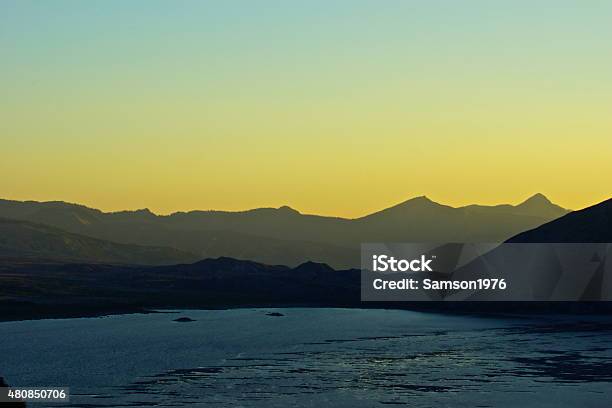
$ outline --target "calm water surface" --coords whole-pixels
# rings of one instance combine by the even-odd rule
[[[498,319],[418,313],[408,311],[337,309],[238,309],[217,311],[184,311],[169,313],[0,323],[0,373],[12,386],[70,386],[71,403],[46,405],[80,407],[198,407],[384,407],[405,405],[412,407],[607,407],[612,397],[612,319],[581,317],[514,318]],[[177,323],[172,320],[181,316],[191,317],[195,322]],[[271,311],[284,316],[268,316]]]

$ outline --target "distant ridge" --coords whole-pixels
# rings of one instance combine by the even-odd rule
[[[43,207],[49,210],[65,209],[69,208],[76,213],[93,215],[134,216],[141,216],[147,218],[163,217],[163,218],[196,214],[242,214],[265,213],[272,214],[279,213],[326,218],[350,220],[361,219],[392,210],[413,207],[420,208],[433,207],[455,209],[465,209],[474,207],[485,208],[511,208],[529,210],[536,212],[538,208],[547,211],[552,211],[556,214],[564,214],[571,211],[553,203],[543,193],[536,193],[517,205],[506,204],[488,205],[472,204],[455,207],[437,202],[425,195],[413,197],[392,206],[367,215],[354,218],[348,218],[337,216],[305,214],[287,205],[283,205],[279,207],[259,207],[250,209],[230,211],[231,210],[197,209],[185,211],[178,211],[165,215],[155,213],[148,208],[144,208],[132,210],[104,211],[81,204],[56,200],[46,201],[24,200],[24,201],[4,199],[0,198],[0,211],[4,215],[22,216]],[[539,217],[543,214],[535,214]]]
[[[25,221],[6,219],[0,218],[0,256],[14,258],[48,259],[69,262],[92,262],[122,264],[155,265],[173,264],[196,261],[196,255],[172,248],[144,246],[132,244],[121,244],[80,235],[63,231],[57,228]]]
[[[421,211],[425,211],[429,210],[433,211],[443,209],[456,209],[453,207],[441,204],[433,201],[426,196],[419,196],[407,200],[391,207],[382,210],[359,218],[357,219],[365,219],[379,216],[385,214],[399,214],[407,212]]]
[[[518,205],[502,205],[490,206],[476,205],[453,207],[437,203],[425,196],[416,197],[377,212],[354,219],[303,214],[287,206],[276,208],[261,208],[238,212],[218,211],[199,211],[179,212],[168,215],[156,215],[147,209],[107,213],[80,205],[60,202],[45,202],[0,200],[0,217],[15,219],[47,225],[72,233],[117,243],[176,248],[202,258],[228,257],[259,262],[266,264],[296,266],[308,261],[325,263],[336,269],[359,267],[359,251],[361,242],[501,242],[523,231],[532,229],[568,213],[568,211],[552,203],[541,194],[537,194]]]
[[[541,216],[545,214],[553,218],[561,216],[567,213],[567,210],[553,203],[541,193],[537,193],[515,207],[519,212],[530,215]]]

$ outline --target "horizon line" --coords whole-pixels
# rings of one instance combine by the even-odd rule
[[[262,210],[285,210],[293,211],[301,215],[346,219],[350,220],[362,218],[392,208],[396,207],[414,200],[423,199],[434,204],[455,209],[459,209],[474,206],[488,207],[509,206],[516,207],[528,201],[537,197],[542,197],[551,204],[559,207],[570,212],[575,210],[560,205],[551,200],[543,193],[538,192],[532,194],[515,204],[505,202],[494,204],[485,204],[473,203],[464,205],[454,206],[446,204],[433,200],[426,195],[418,195],[382,208],[372,211],[356,217],[347,217],[336,215],[327,215],[315,213],[306,213],[286,204],[281,205],[277,207],[271,206],[260,206],[239,210],[207,209],[199,209],[179,210],[166,213],[152,211],[149,207],[131,209],[111,210],[107,210],[81,203],[56,199],[52,200],[16,199],[0,197],[0,201],[7,201],[25,203],[35,203],[42,204],[59,203],[83,207],[106,214],[146,212],[159,217],[166,217],[178,214],[184,214],[196,212],[240,213]],[[587,208],[603,201],[599,201],[579,209]]]

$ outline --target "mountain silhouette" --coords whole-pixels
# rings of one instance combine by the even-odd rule
[[[14,317],[22,308],[37,317],[60,309],[61,314],[80,315],[80,310],[128,310],[132,308],[171,307],[216,307],[262,305],[356,305],[359,301],[359,270],[336,271],[325,265],[314,263],[305,263],[295,268],[283,266],[272,266],[259,263],[222,257],[214,259],[206,259],[195,263],[163,266],[143,266],[73,263],[46,263],[26,262],[21,260],[0,262],[0,279],[4,282],[0,289],[0,320],[4,312]]]
[[[522,214],[536,216],[546,216],[555,219],[567,213],[566,209],[554,204],[546,197],[542,193],[537,193],[515,207],[515,212]]]
[[[526,243],[530,242],[543,243],[607,243],[612,242],[612,198],[595,205],[578,211],[572,212],[550,222],[533,229],[523,232],[507,240],[507,242],[514,243]]]
[[[116,244],[62,231],[56,228],[22,221],[1,220],[0,248],[20,246],[20,239],[32,246],[34,255],[41,254],[41,244],[48,255],[60,248],[69,258],[84,252],[90,247],[102,251],[105,257],[124,260],[124,264],[45,262],[39,260],[3,259],[0,263],[0,278],[3,282],[0,292],[0,313],[14,317],[68,316],[136,310],[147,308],[255,306],[340,306],[381,307],[385,304],[364,306],[360,301],[360,271],[355,269],[337,270],[324,263],[309,261],[291,267],[223,257],[210,258],[192,263],[159,266],[127,265],[135,255],[124,254],[134,246]],[[191,217],[212,217],[216,229],[225,221],[236,230],[250,226],[292,219],[297,223],[307,220],[327,226],[339,224],[354,231],[373,220],[400,221],[407,224],[419,217],[450,217],[458,212],[465,217],[496,219],[495,215],[500,213],[505,217],[522,212],[531,220],[538,211],[565,212],[536,195],[520,205],[450,207],[438,204],[422,196],[360,219],[352,220],[302,215],[291,209],[259,209],[239,213],[209,212],[186,213],[163,217],[145,210],[133,212],[109,213],[63,203],[51,203],[46,209],[44,203],[27,203],[29,215],[53,213],[64,222],[89,228],[95,226],[94,231],[111,231],[124,223],[131,227],[172,230],[187,234],[185,242],[210,234],[206,229],[181,229],[180,224],[194,222]],[[612,199],[565,216],[515,236],[507,242],[611,242]],[[538,304],[484,304],[466,302],[447,306],[434,302],[417,303],[394,303],[388,306],[448,310],[533,310]],[[254,235],[241,235],[234,230],[217,232],[222,240],[240,236],[257,249],[257,241],[276,242],[271,238],[264,238]],[[595,299],[602,287],[595,273],[590,283],[584,290],[584,299]],[[481,259],[476,259],[454,272],[458,275],[471,276],[480,270],[477,266]],[[485,255],[488,265],[502,264],[508,260],[496,249]],[[9,202],[12,215],[28,215],[20,203]],[[544,293],[550,293],[554,280],[534,289]],[[66,250],[54,240],[71,243]],[[137,247],[144,252],[152,251],[149,247]],[[543,310],[555,310],[550,306],[540,305]],[[22,231],[21,239],[13,230]],[[593,265],[602,260],[592,258]]]
[[[172,264],[196,261],[196,256],[187,252],[171,248],[142,246],[131,244],[121,244],[102,240],[63,231],[57,228],[24,221],[0,219],[0,257],[27,258],[57,260],[132,264],[153,265]]]
[[[444,277],[459,281],[465,281],[493,277],[510,281],[507,290],[496,292],[479,291],[470,295],[469,300],[489,300],[493,297],[498,300],[515,300],[562,301],[570,299],[585,301],[594,301],[609,300],[609,294],[604,284],[606,273],[606,256],[612,237],[612,198],[596,205],[570,213],[548,223],[516,235],[493,249],[452,271],[452,274]]]
[[[194,254],[200,258],[215,258],[225,256],[239,259],[252,260],[267,264],[282,264],[294,266],[310,261],[326,263],[336,269],[359,267],[359,245],[364,242],[501,242],[520,232],[534,228],[563,215],[569,211],[552,203],[539,193],[520,204],[489,206],[473,205],[456,208],[437,203],[424,196],[411,199],[394,206],[363,217],[352,219],[303,214],[289,207],[263,208],[237,212],[217,211],[201,211],[179,212],[169,215],[156,215],[147,209],[107,213],[80,205],[61,202],[45,202],[0,200],[0,217],[23,220],[52,226],[68,232],[119,243],[161,247],[170,247]]]

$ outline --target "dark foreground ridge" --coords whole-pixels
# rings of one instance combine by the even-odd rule
[[[391,302],[360,302],[360,271],[356,269],[337,271],[323,265],[313,263],[295,268],[272,266],[226,258],[206,260],[192,264],[157,267],[49,263],[41,264],[27,262],[5,261],[0,267],[0,278],[4,283],[0,290],[0,320],[98,316],[111,314],[140,313],[158,309],[188,308],[209,309],[244,307],[331,307],[386,308],[469,313],[582,312],[587,313],[612,311],[612,305],[604,302],[578,303],[544,302]]]
[[[0,263],[0,279],[3,283],[0,289],[0,319],[8,320],[46,317],[91,316],[116,313],[136,312],[151,308],[215,308],[282,305],[325,306],[359,306],[359,270],[335,271],[325,265],[310,263],[293,268],[282,266],[271,266],[249,261],[244,261],[227,258],[216,258],[194,263],[160,267],[93,264],[37,263],[30,261],[5,260]]]

